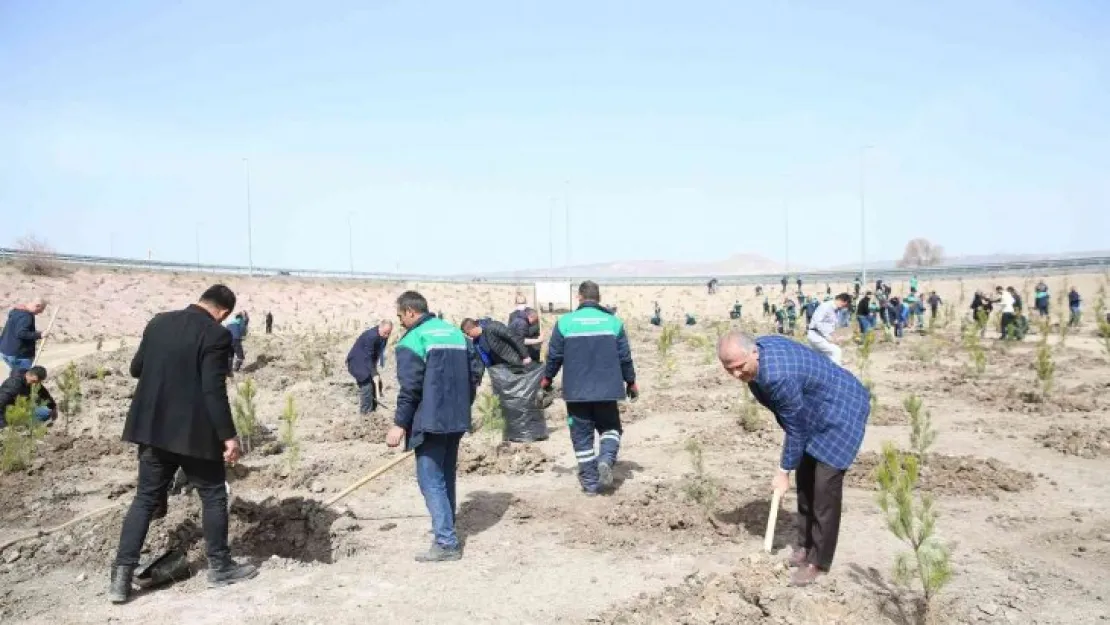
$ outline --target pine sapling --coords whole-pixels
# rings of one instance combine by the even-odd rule
[[[870,359],[873,352],[876,339],[874,330],[863,334],[858,347],[858,361],[859,373],[861,377],[866,375],[869,369]]]
[[[75,417],[80,415],[82,407],[82,390],[76,364],[71,361],[65,368],[60,378],[59,385],[62,395],[59,405],[60,411],[66,416],[63,423],[64,431],[68,432],[68,425],[70,417]]]
[[[475,403],[479,418],[479,423],[475,431],[497,435],[502,435],[505,423],[502,409],[499,398],[495,394],[488,390],[480,392]]]
[[[292,394],[286,394],[285,407],[281,416],[280,441],[290,470],[295,470],[299,462],[301,449],[297,434],[297,424],[299,417]]]
[[[30,397],[24,396],[17,397],[15,403],[7,407],[4,417],[7,426],[0,430],[0,470],[6,473],[18,472],[29,468],[33,461],[38,442],[46,433],[46,426],[35,418],[36,403],[30,398],[38,396],[38,385],[34,385]]]
[[[242,444],[244,454],[249,453],[253,447],[253,440],[258,430],[258,425],[255,400],[256,394],[256,389],[252,380],[248,378],[242,383],[237,386],[237,395],[233,404],[233,421]]]
[[[900,452],[889,441],[883,447],[882,460],[876,471],[876,477],[879,487],[878,502],[891,533],[910,547],[912,552],[899,554],[894,565],[893,577],[899,585],[908,586],[915,577],[920,584],[924,601],[922,605],[922,620],[928,622],[933,602],[937,595],[952,578],[949,549],[936,537],[936,518],[932,499],[928,494],[914,495],[919,479],[919,462],[917,456]]]
[[[986,369],[986,355],[981,343],[980,332],[982,327],[981,323],[977,322],[973,324],[967,324],[964,328],[962,336],[962,343],[969,356],[974,372],[978,375],[982,375]],[[980,313],[980,317],[985,316]]]
[[[924,409],[923,399],[915,394],[911,394],[904,399],[903,406],[908,414],[911,427],[910,436],[910,447],[921,465],[925,464],[929,448],[934,444],[937,437],[937,431],[932,427],[930,411]]]
[[[863,385],[868,392],[869,396],[870,415],[876,415],[880,405],[878,397],[873,380],[869,378],[865,378],[861,381]]]
[[[743,385],[744,391],[744,397],[739,406],[739,424],[744,431],[750,433],[762,430],[764,426],[764,421],[760,413],[758,404],[748,389],[747,385]]]
[[[1052,354],[1052,350],[1048,342],[1048,334],[1043,332],[1038,343],[1035,365],[1038,380],[1040,384],[1043,397],[1047,398],[1051,391],[1054,383],[1055,365]]]
[[[696,439],[689,439],[684,448],[690,456],[691,464],[694,472],[692,478],[686,482],[684,490],[688,498],[700,505],[709,513],[712,509],[716,501],[719,492],[719,488],[716,480],[706,474],[704,462],[703,450],[701,445]]]

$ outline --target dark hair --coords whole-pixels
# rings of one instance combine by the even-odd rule
[[[579,286],[578,291],[579,296],[588,301],[599,302],[600,300],[600,291],[598,286],[595,282],[587,280],[582,282]]]
[[[428,305],[427,301],[419,292],[413,291],[405,291],[396,299],[397,309],[400,311],[412,311],[421,314],[428,314]]]
[[[45,381],[47,377],[47,373],[46,369],[42,366],[37,365],[28,369],[26,372],[35,376],[41,381]]]
[[[217,284],[208,288],[201,296],[200,301],[224,310],[230,311],[234,310],[237,300],[236,296],[232,290],[226,286],[221,284]]]
[[[460,329],[465,333],[470,329],[477,325],[477,320],[468,317],[463,320],[460,325]]]
[[[846,292],[842,292],[835,296],[835,299],[843,302],[847,304],[851,304],[851,296]]]

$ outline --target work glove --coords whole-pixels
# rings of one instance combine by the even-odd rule
[[[627,383],[626,386],[626,395],[630,401],[636,401],[639,396],[639,391],[637,383]]]
[[[553,390],[551,387],[551,380],[545,377],[541,379],[540,386],[541,392],[539,396],[537,397],[538,407],[543,408],[550,406],[553,402]]]

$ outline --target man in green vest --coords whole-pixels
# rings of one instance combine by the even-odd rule
[[[622,321],[601,306],[599,286],[591,281],[585,281],[578,288],[579,306],[574,312],[560,317],[552,331],[545,373],[540,386],[546,390],[550,388],[552,379],[563,369],[563,395],[567,405],[570,436],[577,460],[579,481],[586,495],[594,495],[613,484],[613,468],[619,451],[622,429],[617,402],[626,398],[635,400],[639,395],[631,351]],[[601,435],[595,453],[595,434]]]
[[[393,425],[387,433],[386,443],[390,447],[397,447],[407,440],[406,448],[415,450],[417,480],[432,521],[434,540],[429,550],[416,555],[417,562],[436,562],[460,559],[462,554],[455,528],[456,500],[456,468],[461,437],[469,429],[471,408],[483,371],[474,350],[460,330],[431,314],[426,299],[416,291],[406,291],[397,299],[397,316],[406,333],[397,345],[395,357],[399,388]]]

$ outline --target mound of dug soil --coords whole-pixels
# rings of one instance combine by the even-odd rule
[[[38,524],[49,523],[69,517],[66,501],[79,495],[97,491],[102,486],[110,491],[106,495],[112,498],[122,493],[115,484],[107,484],[100,480],[96,468],[124,466],[134,462],[134,446],[114,438],[72,437],[52,432],[42,440],[31,468],[23,472],[0,475],[0,522],[24,522],[33,517]]]
[[[998,491],[1017,492],[1031,488],[1034,484],[1033,473],[1015,470],[996,459],[970,456],[953,456],[930,454],[925,465],[921,468],[919,488],[928,492],[947,495],[997,498]],[[859,455],[855,463],[846,475],[846,486],[876,490],[875,471],[882,457],[874,452],[867,452]]]
[[[233,555],[259,561],[275,556],[306,562],[331,563],[358,550],[350,532],[359,526],[352,516],[341,516],[317,501],[298,497],[280,500],[271,498],[256,502],[232,497],[229,537]],[[115,510],[77,524],[58,533],[23,542],[9,548],[1,557],[27,574],[61,568],[78,568],[88,570],[106,570],[114,556],[126,507],[122,506]],[[144,556],[156,555],[170,549],[184,550],[193,564],[203,561],[205,553],[199,501],[194,494],[171,498],[167,515],[151,524],[144,550]]]
[[[1036,438],[1045,446],[1067,455],[1079,456],[1083,458],[1092,459],[1102,456],[1110,456],[1110,428],[1084,428],[1080,429],[1057,426],[1053,426],[1048,430]]]
[[[908,424],[908,414],[901,408],[880,403],[876,410],[869,415],[868,422],[868,426],[891,426]]]
[[[823,581],[821,592],[803,593],[787,586],[789,575],[784,562],[762,554],[755,554],[743,561],[741,567],[728,574],[695,574],[687,577],[684,583],[666,589],[658,595],[650,596],[642,595],[635,601],[612,608],[593,621],[611,625],[653,625],[662,623],[736,625],[765,622],[786,625],[810,625],[816,623],[874,623],[886,621],[873,609],[874,601],[857,596],[859,592],[853,589],[850,597],[832,580]]]
[[[494,446],[483,446],[481,442],[476,443],[467,438],[461,447],[458,468],[463,474],[484,475],[494,475],[498,474],[521,475],[544,472],[550,468],[551,460],[535,446],[525,443],[512,443],[504,442]]]

